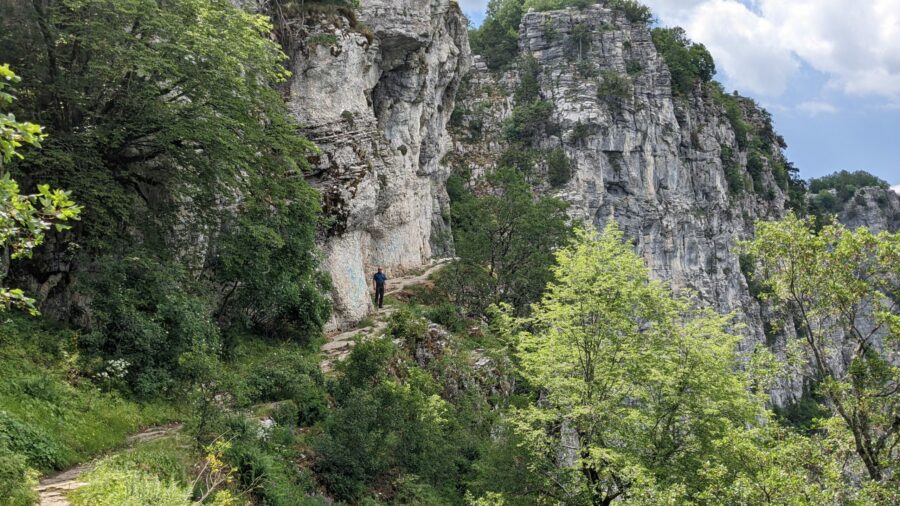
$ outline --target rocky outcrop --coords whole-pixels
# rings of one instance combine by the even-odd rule
[[[720,99],[698,87],[687,97],[673,95],[670,72],[654,45],[647,25],[629,22],[622,13],[599,5],[583,9],[525,14],[520,29],[520,53],[536,59],[541,99],[553,104],[552,125],[532,146],[538,153],[561,147],[574,165],[571,180],[557,190],[544,183],[542,190],[559,195],[571,204],[571,214],[576,220],[601,227],[614,218],[632,239],[657,278],[669,281],[676,288],[690,289],[723,312],[734,312],[746,320],[748,343],[765,339],[759,306],[750,293],[735,247],[737,241],[750,237],[754,220],[781,217],[785,208],[785,191],[773,176],[772,165],[781,162],[781,152],[766,114],[747,99],[732,98],[743,110],[744,119],[755,131],[770,132],[773,142],[757,161],[763,164],[755,179],[748,171],[749,150],[746,142],[740,142]],[[475,168],[474,177],[496,166],[507,146],[503,139],[503,125],[516,105],[513,96],[526,71],[525,65],[503,75],[491,74],[476,56],[474,69],[458,98],[460,109],[454,117],[455,148],[454,161],[459,167]],[[741,192],[729,187],[729,171],[746,187]]]
[[[358,23],[343,16],[325,15],[307,21],[288,46],[292,48],[292,75],[287,98],[291,112],[304,126],[304,133],[320,147],[311,181],[322,193],[327,220],[322,235],[325,267],[333,279],[334,316],[331,327],[336,328],[362,319],[371,309],[368,282],[375,266],[383,266],[390,277],[423,266],[434,257],[452,254],[448,216],[448,201],[444,183],[450,172],[441,162],[450,144],[446,130],[458,84],[469,65],[467,24],[456,3],[449,0],[370,0],[363,3]]]
[[[860,188],[853,198],[849,200],[838,216],[839,220],[850,228],[866,227],[875,233],[885,231],[894,233],[900,231],[900,196],[891,189],[879,188]]]

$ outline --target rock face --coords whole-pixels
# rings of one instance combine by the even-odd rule
[[[341,16],[324,16],[307,22],[292,42],[292,78],[286,95],[290,109],[304,127],[304,133],[321,148],[311,181],[322,193],[328,221],[323,232],[324,266],[333,278],[334,317],[330,327],[337,328],[363,319],[371,307],[369,279],[376,266],[383,266],[390,277],[426,264],[434,257],[452,254],[447,210],[449,205],[444,183],[450,171],[440,163],[450,144],[446,129],[459,82],[469,66],[467,24],[456,3],[449,0],[367,0],[359,13],[361,26]]]
[[[889,189],[875,188],[861,188],[856,194],[844,207],[839,216],[839,220],[850,228],[866,227],[875,232],[885,231],[894,233],[900,231],[900,195]]]
[[[538,153],[562,147],[574,165],[571,181],[556,190],[545,183],[543,190],[560,196],[571,204],[571,215],[579,221],[602,227],[612,218],[618,222],[648,263],[655,277],[669,281],[676,288],[690,289],[723,312],[733,312],[746,317],[748,340],[758,342],[765,339],[760,308],[751,295],[734,246],[751,235],[754,220],[782,217],[786,204],[784,186],[774,180],[772,166],[782,161],[777,139],[765,153],[755,180],[748,171],[749,150],[746,142],[740,142],[721,102],[699,88],[686,97],[673,95],[670,72],[655,47],[645,24],[629,22],[622,13],[598,5],[583,9],[525,14],[520,29],[520,54],[532,56],[537,65],[541,99],[553,104],[552,124],[532,146]],[[472,72],[458,98],[459,110],[454,119],[456,150],[453,161],[461,167],[476,167],[475,175],[495,167],[507,146],[503,138],[503,123],[515,108],[514,90],[529,71],[524,63],[504,75],[491,74],[477,56]],[[734,98],[754,131],[772,131],[767,115],[747,99]],[[740,193],[729,188],[728,170],[735,173],[747,188]],[[608,92],[614,81],[620,92]]]

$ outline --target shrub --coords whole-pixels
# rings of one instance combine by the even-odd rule
[[[291,400],[287,400],[277,404],[272,414],[272,419],[278,424],[287,427],[294,427],[297,425],[299,418],[299,410],[297,404]]]
[[[704,45],[695,43],[690,40],[682,28],[655,28],[652,33],[652,39],[656,48],[664,60],[671,73],[673,94],[685,96],[689,95],[696,83],[707,83],[711,81],[716,72],[715,63],[711,55]]]
[[[113,462],[104,462],[81,477],[87,484],[71,494],[72,506],[138,506],[147,505],[172,506],[192,506],[191,491],[185,486],[174,482],[162,480],[152,473],[136,468],[118,468]]]
[[[745,182],[744,173],[734,155],[732,148],[724,145],[720,147],[720,158],[724,169],[726,181],[728,185],[729,192],[733,195],[737,196],[743,193],[745,189]]]
[[[4,504],[10,506],[31,506],[37,503],[38,496],[31,488],[37,484],[36,472],[29,467],[25,457],[17,452],[11,451],[0,443],[0,496],[5,500]]]
[[[601,80],[598,87],[597,95],[598,99],[608,104],[614,112],[621,112],[627,102],[632,95],[630,83],[627,77],[620,75],[613,71],[608,70],[601,72]]]
[[[539,100],[528,104],[520,105],[515,107],[511,116],[504,124],[504,138],[511,143],[519,143],[527,145],[532,145],[535,139],[542,133],[552,130],[551,117],[554,107],[553,103],[549,101]]]
[[[394,339],[400,340],[406,344],[408,348],[414,349],[416,344],[424,337],[428,329],[427,321],[408,308],[402,308],[394,313],[391,317],[386,330],[387,335]]]
[[[573,171],[573,164],[563,148],[557,148],[550,150],[547,154],[546,159],[548,174],[548,180],[551,186],[555,188],[562,187],[570,181]]]
[[[653,14],[649,7],[643,5],[639,2],[635,0],[608,0],[608,6],[623,13],[628,21],[635,23],[648,24],[652,22],[653,18]]]
[[[442,326],[455,333],[464,332],[467,328],[467,321],[460,313],[458,306],[450,303],[446,303],[428,308],[425,312],[425,317],[429,320]]]
[[[0,411],[0,448],[4,448],[26,459],[27,463],[32,467],[44,470],[59,469],[65,464],[67,460],[64,447],[51,435],[43,433],[40,429],[26,425],[5,411]]]
[[[87,288],[93,299],[91,332],[81,340],[82,349],[89,357],[99,357],[103,361],[96,365],[96,373],[101,374],[109,361],[122,361],[126,368],[120,373],[128,386],[138,395],[148,398],[173,395],[179,382],[191,379],[191,363],[180,360],[189,352],[217,355],[221,345],[218,329],[211,318],[211,308],[207,300],[192,294],[195,289],[183,267],[175,263],[163,262],[148,256],[134,256],[123,260],[115,257],[104,257],[97,262],[96,270],[86,281]]]

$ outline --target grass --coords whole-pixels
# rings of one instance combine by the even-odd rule
[[[0,324],[0,444],[27,458],[29,466],[43,472],[62,469],[122,445],[127,436],[145,427],[179,419],[179,409],[166,402],[138,403],[115,393],[102,391],[90,381],[78,376],[76,347],[78,333],[70,329],[50,325],[40,320],[11,315],[6,313]]]
[[[79,479],[87,484],[70,495],[73,506],[134,506],[151,504],[165,506],[186,506],[192,504],[189,484],[192,479],[193,465],[199,458],[186,436],[173,436],[141,444],[105,459]]]

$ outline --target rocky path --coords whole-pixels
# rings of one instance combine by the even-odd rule
[[[374,323],[369,326],[329,335],[327,341],[321,348],[324,356],[319,366],[324,373],[332,370],[335,363],[344,360],[348,355],[357,341],[371,338],[380,335],[386,327],[390,316],[393,312],[394,308],[387,306],[372,313]],[[392,295],[414,286],[422,286],[430,283],[429,278],[449,264],[453,259],[448,259],[434,263],[422,272],[418,274],[399,277],[395,279],[388,279],[386,287],[386,295]]]
[[[87,484],[80,480],[81,476],[92,468],[94,463],[92,462],[78,465],[64,471],[42,478],[35,489],[40,498],[39,506],[70,506],[70,502],[66,498],[66,494]],[[162,426],[151,427],[129,437],[126,442],[129,447],[141,443],[151,441],[165,437],[174,433],[181,429],[182,424],[171,424]]]

